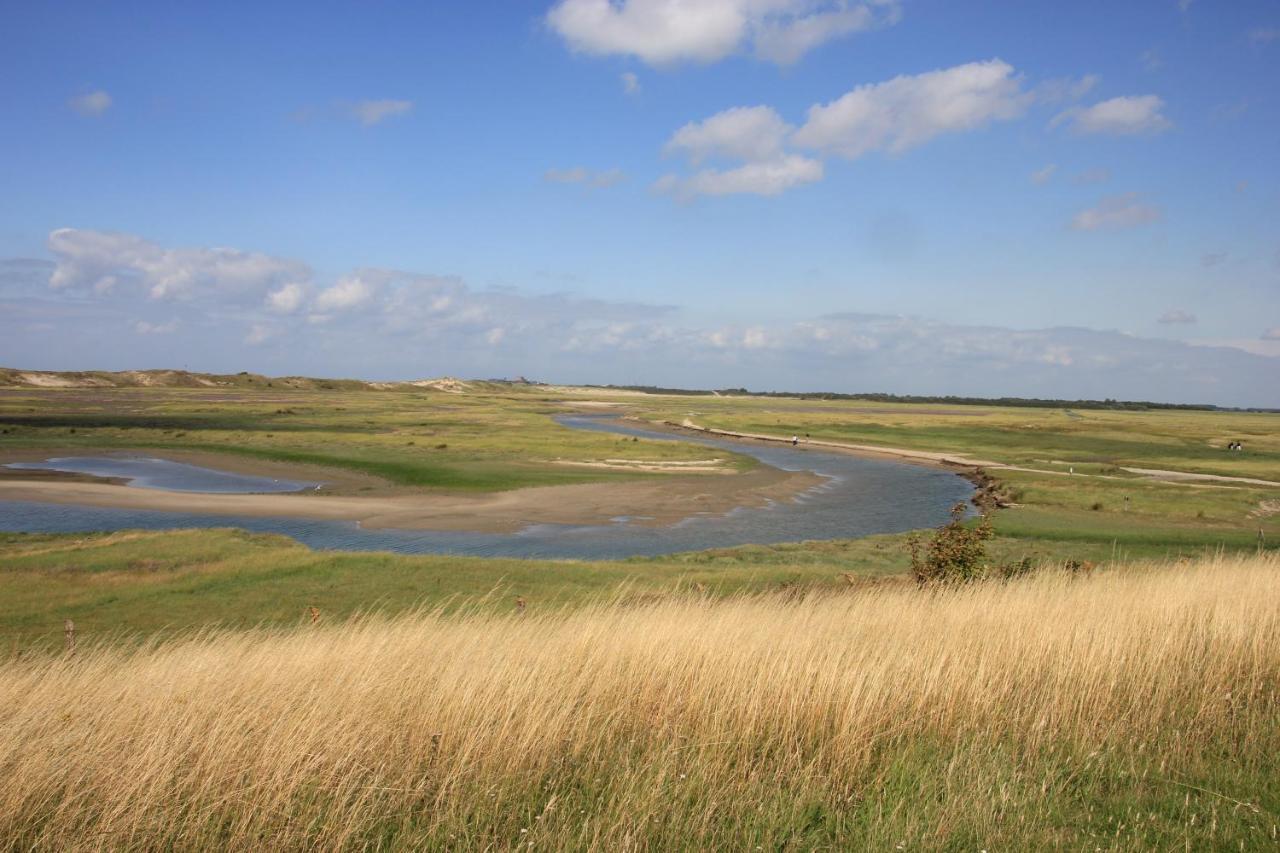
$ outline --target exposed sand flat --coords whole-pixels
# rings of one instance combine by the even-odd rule
[[[336,521],[355,521],[366,527],[511,532],[533,524],[605,525],[618,516],[645,517],[647,525],[664,526],[700,513],[725,513],[737,507],[761,506],[772,500],[787,499],[822,482],[822,478],[811,473],[762,468],[747,473],[709,478],[672,476],[639,482],[583,484],[527,488],[485,495],[413,493],[364,496],[311,494],[215,494],[168,492],[105,483],[7,478],[0,480],[0,500],[44,502],[127,509],[242,516],[289,517]]]

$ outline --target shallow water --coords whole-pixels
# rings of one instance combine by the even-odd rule
[[[792,499],[756,509],[737,509],[725,515],[694,516],[669,527],[645,527],[622,518],[607,526],[535,525],[512,535],[443,531],[364,530],[354,523],[109,509],[22,502],[0,502],[0,531],[63,532],[141,528],[233,527],[288,535],[313,548],[541,558],[612,559],[749,544],[848,538],[934,526],[946,520],[950,507],[971,497],[973,487],[961,477],[941,469],[786,446],[738,442],[698,436],[673,436],[597,416],[567,416],[556,419],[567,427],[616,433],[651,441],[683,440],[745,454],[784,470],[812,471],[824,477],[824,483]]]
[[[183,492],[214,493],[271,493],[300,491],[318,484],[239,474],[156,458],[133,456],[114,456],[110,457],[57,457],[38,462],[7,464],[6,468],[30,470],[47,470],[125,479],[131,487]]]

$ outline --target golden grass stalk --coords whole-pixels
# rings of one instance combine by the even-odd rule
[[[1280,560],[1264,557],[1215,559],[1192,565],[1114,569],[1083,580],[1053,573],[1010,584],[990,583],[932,593],[892,587],[804,598],[674,599],[629,607],[609,603],[571,612],[449,616],[425,612],[278,632],[210,633],[137,649],[81,646],[77,655],[0,666],[0,838],[23,849],[301,849],[353,847],[626,848],[1001,845],[1264,842],[1276,832],[1272,792],[1240,789],[1261,778],[1280,744]]]

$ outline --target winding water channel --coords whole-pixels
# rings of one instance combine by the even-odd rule
[[[69,532],[127,529],[172,529],[198,527],[231,527],[288,535],[313,548],[536,558],[615,559],[739,545],[847,538],[933,526],[945,521],[950,507],[972,495],[972,485],[950,471],[899,462],[755,442],[745,443],[703,436],[674,436],[609,418],[577,415],[556,418],[565,427],[613,433],[660,441],[681,440],[741,453],[781,469],[816,472],[824,482],[789,501],[780,501],[762,508],[741,508],[726,514],[694,516],[668,527],[646,527],[623,517],[606,526],[535,525],[509,534],[416,530],[366,530],[354,523],[101,508],[0,500],[0,531]],[[237,475],[197,468],[197,477],[214,473],[221,491],[262,491],[261,482],[236,484]],[[190,483],[167,479],[165,488],[182,488]]]

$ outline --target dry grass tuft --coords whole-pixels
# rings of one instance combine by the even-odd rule
[[[284,632],[218,633],[140,649],[81,647],[78,655],[0,665],[0,838],[21,849],[312,849],[317,847],[602,848],[1020,847],[1255,846],[1275,843],[1278,788],[1273,757],[1280,749],[1280,562],[1273,556],[1099,572],[1086,580],[1061,574],[926,593],[890,587],[799,598],[684,599],[627,607],[608,603],[575,612],[373,618]]]

